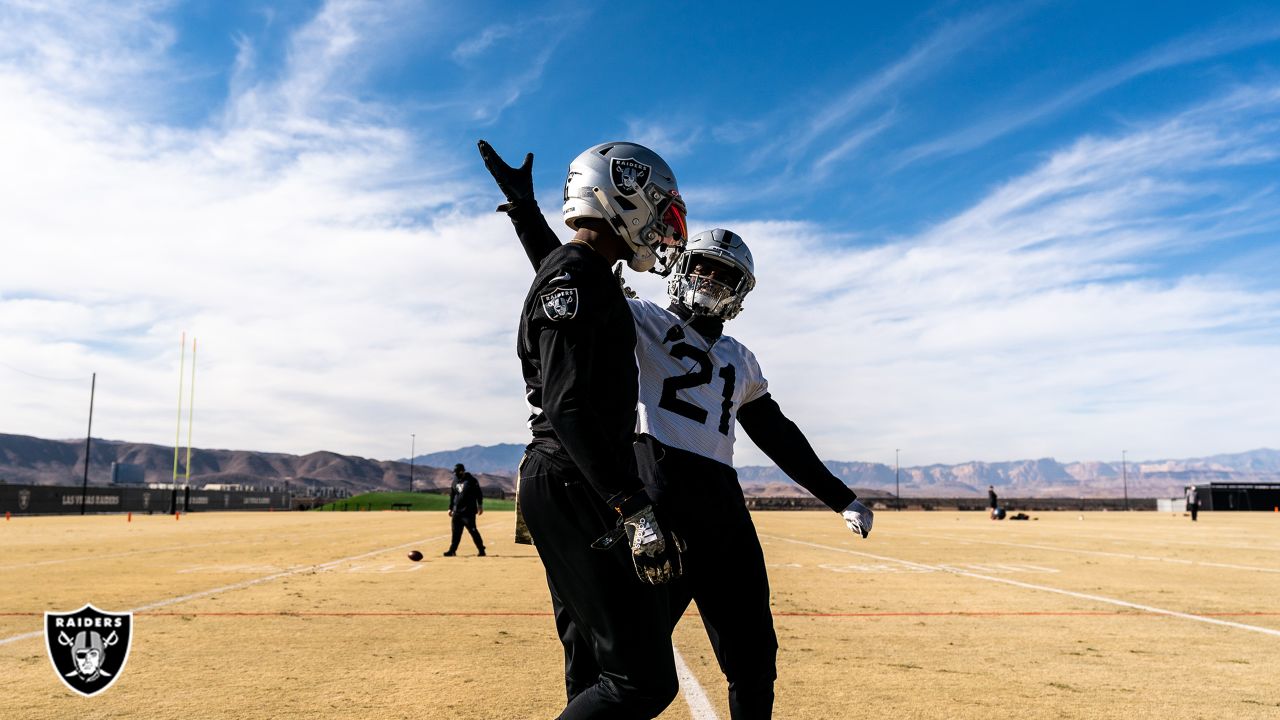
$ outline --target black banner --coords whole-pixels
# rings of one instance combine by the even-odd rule
[[[15,515],[80,514],[82,507],[86,513],[171,513],[175,510],[182,512],[268,510],[289,510],[288,494],[283,491],[220,491],[178,488],[100,487],[89,486],[86,493],[78,486],[0,485],[0,511]]]

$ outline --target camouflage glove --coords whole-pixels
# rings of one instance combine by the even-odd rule
[[[641,491],[625,499],[614,498],[609,502],[620,515],[619,526],[595,541],[591,547],[598,549],[608,549],[625,535],[637,576],[644,582],[654,585],[666,584],[680,578],[683,573],[682,553],[685,549],[685,543],[670,530],[663,530],[656,515],[655,507],[645,492]]]
[[[636,573],[641,580],[653,585],[667,584],[683,575],[682,553],[685,547],[683,542],[669,529],[665,531],[660,527],[652,504],[648,504],[622,520],[626,532]]]
[[[532,171],[533,153],[527,153],[523,163],[519,168],[513,168],[507,164],[485,140],[479,140],[477,144],[481,156],[486,168],[494,178],[495,182],[508,201],[496,209],[500,212],[507,212],[519,205],[535,204]]]

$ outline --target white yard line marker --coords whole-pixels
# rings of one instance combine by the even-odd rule
[[[237,590],[272,581],[280,578],[311,571],[326,570],[344,563],[362,559],[376,555],[451,537],[450,533],[407,542],[403,544],[354,555],[323,563],[295,567],[278,573],[177,597],[162,600],[132,608],[128,612],[141,612],[171,605],[219,593]],[[44,629],[0,639],[0,646],[27,639],[44,636]],[[489,523],[482,527],[493,527],[497,523]]]
[[[719,720],[719,717],[715,711],[705,691],[697,680],[679,652],[673,644],[674,659],[681,692],[684,696],[693,720]]]
[[[0,566],[0,571],[37,567],[76,562],[83,562],[122,557],[140,554],[146,554],[218,545],[241,543],[244,541],[234,540],[170,546],[129,551],[100,555],[89,554],[66,558]]]
[[[1205,550],[1236,549],[1268,553],[1280,550],[1280,545],[1237,544],[1213,542],[1208,538],[1200,540],[1187,540],[1163,538],[1157,538],[1131,533],[1125,535],[1099,534],[1089,534],[1092,540],[1112,542],[1118,544],[1131,545],[1137,543],[1152,545],[1183,545]],[[995,528],[983,527],[960,526],[948,530],[948,532],[981,533],[991,532]],[[1067,533],[1042,530],[1039,535],[1056,538],[1069,537],[1077,537],[1079,533]],[[933,531],[937,528],[916,526],[910,529],[918,531]],[[1095,530],[1097,526],[1091,526],[1089,530]]]
[[[1164,562],[1179,564],[1183,564],[1274,573],[1280,573],[1280,568],[1273,568],[1225,563],[1134,554],[1050,546],[1035,544],[963,538],[965,542],[1028,548],[1070,553]],[[960,542],[962,538],[915,533],[897,533],[901,535],[911,535]]]
[[[761,537],[838,552],[898,563],[914,567],[940,570],[951,574],[995,582],[1035,590],[1054,593],[1082,599],[1130,608],[1150,613],[1164,615],[1203,623],[1223,626],[1280,637],[1280,630],[1229,621],[1159,608],[1107,597],[1082,593],[1046,586],[959,570],[948,566],[934,566],[900,559],[783,537],[761,534]]]

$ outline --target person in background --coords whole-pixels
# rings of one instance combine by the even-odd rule
[[[452,535],[450,548],[443,554],[446,558],[455,556],[461,538],[463,527],[467,529],[478,550],[478,556],[482,557],[486,555],[483,540],[476,526],[476,516],[483,513],[483,496],[478,482],[472,474],[466,471],[465,466],[460,463],[454,466],[455,479],[451,487],[449,513],[452,519]]]

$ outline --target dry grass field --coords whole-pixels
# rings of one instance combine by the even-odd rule
[[[492,511],[479,519],[492,556],[478,559],[465,536],[460,558],[443,558],[449,522],[444,513],[210,513],[181,516],[16,518],[0,526],[0,717],[16,719],[173,718],[426,718],[551,718],[562,705],[561,660],[541,567],[533,549],[510,543],[512,514]],[[1194,526],[1186,516],[1150,513],[1037,513],[1034,521],[991,522],[979,513],[881,512],[869,541],[852,537],[835,514],[816,512],[759,513],[755,516],[769,562],[780,645],[776,718],[1280,718],[1280,514],[1205,513]],[[128,665],[113,688],[91,699],[72,694],[55,677],[44,648],[42,612],[75,610],[87,602],[108,611],[135,610],[135,635]],[[728,718],[723,684],[698,617],[691,611],[674,634],[675,647],[689,669],[680,695],[662,718]],[[428,556],[416,565],[404,557],[414,547]]]

